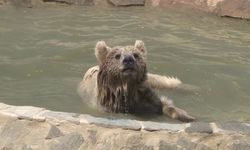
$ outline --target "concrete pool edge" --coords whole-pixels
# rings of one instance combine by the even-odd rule
[[[0,103],[0,149],[2,145],[6,146],[10,145],[15,147],[13,149],[20,149],[16,146],[29,146],[33,149],[54,149],[51,147],[70,146],[64,142],[78,143],[79,145],[78,149],[84,149],[103,148],[108,140],[113,144],[108,144],[109,148],[107,149],[120,149],[125,146],[126,146],[130,149],[129,145],[141,143],[148,148],[154,150],[169,147],[176,149],[186,148],[189,149],[202,149],[206,148],[211,149],[228,149],[250,147],[250,124],[244,123],[230,122],[210,123],[202,122],[186,123],[174,124],[132,120],[126,119],[109,119],[90,116],[92,115],[52,111],[42,108],[30,106],[14,106]],[[35,143],[42,142],[38,145],[34,144],[34,135],[39,137]],[[121,141],[115,139],[124,138],[126,142],[120,145]],[[24,124],[21,129],[18,129],[20,124]],[[23,133],[27,139],[20,136]],[[132,140],[138,138],[138,143]],[[97,141],[100,143],[105,142],[100,145],[96,144]],[[29,143],[29,139],[33,139],[33,142]],[[42,132],[35,133],[38,129]],[[22,133],[26,130],[31,132]],[[91,137],[93,133],[95,137]],[[52,136],[52,138],[48,138],[48,136]],[[93,138],[96,142],[92,142]],[[76,140],[74,141],[68,140],[70,139]],[[76,129],[81,128],[80,131]],[[41,131],[46,129],[46,131]]]
[[[203,133],[222,133],[226,132],[231,133],[237,132],[238,133],[245,133],[250,134],[250,124],[245,123],[233,122],[222,122],[218,123],[212,122],[209,123],[205,122],[181,123],[177,124],[169,123],[163,123],[148,121],[142,121],[127,119],[111,119],[99,117],[95,117],[87,114],[82,114],[63,112],[47,110],[48,109],[38,107],[30,106],[18,106],[8,105],[0,102],[0,115],[12,117],[22,120],[26,120],[43,122],[45,121],[59,123],[66,122],[73,123],[77,125],[84,124],[93,124],[99,126],[111,128],[118,128],[132,130],[141,131],[145,130],[146,131],[160,131],[179,132],[183,132],[196,133],[194,132]]]

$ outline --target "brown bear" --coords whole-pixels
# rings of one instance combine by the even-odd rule
[[[185,122],[194,121],[194,117],[190,116],[183,110],[174,106],[171,100],[169,100],[165,97],[159,97],[153,89],[173,89],[178,88],[181,83],[179,79],[147,73],[147,69],[145,61],[147,52],[143,42],[138,40],[137,39],[134,46],[117,46],[112,48],[108,47],[104,41],[100,41],[96,44],[95,55],[99,62],[99,66],[94,66],[87,71],[79,85],[78,92],[84,101],[93,106],[107,112],[118,113],[125,113],[138,114],[142,113],[159,114],[163,114],[175,119]]]

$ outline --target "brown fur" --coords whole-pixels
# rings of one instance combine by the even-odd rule
[[[152,88],[164,89],[165,88],[176,88],[182,82],[177,79],[147,73],[147,69],[145,61],[146,51],[143,41],[136,41],[134,46],[115,47],[111,48],[107,46],[105,42],[101,41],[96,44],[95,54],[100,64],[97,66],[90,68],[86,73],[82,82],[80,83],[79,90],[80,95],[85,99],[93,97],[90,103],[108,112],[123,113],[136,113],[144,112],[160,114],[165,114],[172,118],[178,119],[182,121],[192,121],[195,119],[188,115],[185,111],[175,107],[171,101],[164,97],[160,98],[153,90]]]

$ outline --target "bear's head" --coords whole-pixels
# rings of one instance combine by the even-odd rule
[[[145,65],[146,50],[143,42],[139,40],[137,40],[134,46],[117,46],[112,48],[108,47],[104,41],[101,41],[96,44],[95,53],[96,56],[100,64],[100,71],[104,71],[106,76],[111,80],[115,82],[133,82],[140,83],[144,81],[146,76],[146,63]]]
[[[138,98],[138,90],[143,83],[146,79],[147,70],[145,60],[146,55],[146,51],[143,41],[136,41],[134,46],[117,46],[112,48],[108,47],[104,41],[101,41],[96,44],[95,54],[99,62],[99,71],[97,77],[97,94],[99,103],[106,111],[111,112],[122,112],[124,113],[129,112],[131,113],[135,111],[134,107],[136,102]]]

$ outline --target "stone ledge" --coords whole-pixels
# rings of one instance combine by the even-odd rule
[[[134,120],[117,119],[114,120],[105,118],[95,117],[94,117],[90,115],[81,115],[80,118],[80,123],[88,124],[92,124],[105,127],[112,128],[118,128],[134,130],[140,130],[141,128],[141,126],[138,121]]]
[[[250,125],[245,123],[240,123],[236,122],[230,123],[231,122],[219,123],[207,123],[203,122],[185,123],[175,124],[165,123],[161,123],[149,121],[140,121],[128,119],[111,119],[96,117],[90,115],[84,114],[71,113],[63,112],[52,111],[37,107],[29,106],[16,106],[8,105],[0,102],[0,114],[4,116],[17,118],[18,119],[40,121],[45,121],[54,123],[59,124],[65,122],[72,123],[77,125],[84,124],[92,124],[98,126],[109,128],[119,128],[128,130],[147,131],[159,131],[176,132],[199,133],[205,133],[209,134],[216,133],[225,133],[223,132],[231,133],[250,134]]]
[[[141,121],[141,128],[142,130],[151,131],[160,131],[164,130],[162,131],[175,132],[180,132],[184,131],[186,127],[190,126],[190,124],[189,123],[183,124],[176,124],[162,123],[147,121]]]
[[[185,131],[189,133],[193,133],[197,132],[202,133],[209,133],[209,134],[213,133],[213,129],[212,127],[209,123],[199,122],[195,122],[191,124],[191,126],[186,128]]]
[[[221,150],[228,149],[232,150],[237,149],[248,149],[250,146],[250,125],[245,123],[229,122],[208,123],[204,122],[184,123],[174,123],[176,124],[154,122],[150,121],[140,121],[128,119],[111,119],[96,117],[90,115],[73,113],[51,111],[43,108],[28,106],[13,106],[0,103],[0,149],[27,149],[32,150],[71,149],[85,150],[102,149],[108,149],[127,150],[134,149],[157,150],[173,149],[178,150],[186,149],[203,150]]]

